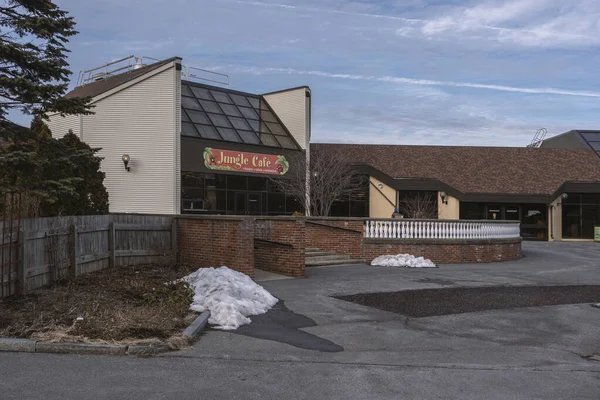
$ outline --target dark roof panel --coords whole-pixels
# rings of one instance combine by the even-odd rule
[[[311,144],[311,148],[334,151],[340,151],[347,155],[353,163],[370,166],[395,179],[435,179],[463,193],[529,195],[553,195],[566,181],[600,183],[600,159],[593,151],[576,149],[482,147],[428,146],[362,145],[327,144]]]

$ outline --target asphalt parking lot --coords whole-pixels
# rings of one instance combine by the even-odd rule
[[[600,310],[585,303],[499,309],[424,317],[411,317],[337,299],[333,296],[439,288],[590,285],[600,285],[600,245],[593,243],[524,243],[525,258],[518,261],[492,264],[446,265],[433,269],[411,269],[376,267],[364,265],[316,268],[308,270],[307,279],[267,281],[260,284],[284,301],[285,308],[297,316],[291,319],[285,309],[273,318],[262,317],[260,324],[281,324],[300,333],[273,337],[266,333],[261,336],[211,330],[205,333],[194,348],[149,359],[6,353],[0,356],[0,388],[4,398],[39,398],[44,393],[68,399],[93,392],[92,399],[124,398],[139,399],[190,397],[288,399],[318,398],[327,399],[592,399],[597,400],[600,392],[600,363],[585,357],[600,353]],[[304,346],[304,339],[319,346]],[[32,381],[28,377],[38,375],[39,379]]]

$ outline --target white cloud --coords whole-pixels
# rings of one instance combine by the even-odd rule
[[[371,81],[386,82],[401,84],[431,86],[436,86],[457,87],[498,91],[507,92],[515,92],[529,94],[544,94],[564,96],[600,97],[600,92],[572,90],[556,88],[533,88],[475,83],[408,78],[404,77],[363,75],[359,74],[336,73],[314,70],[301,70],[290,68],[270,68],[248,67],[241,67],[233,65],[221,66],[210,67],[214,70],[224,70],[233,71],[258,75],[269,74],[287,74],[308,75],[336,79]]]

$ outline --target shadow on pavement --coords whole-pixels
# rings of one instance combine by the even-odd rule
[[[285,306],[284,302],[280,300],[274,307],[265,314],[251,317],[252,324],[242,326],[236,330],[230,332],[236,334],[257,338],[285,343],[299,348],[324,352],[340,352],[344,350],[342,346],[299,329],[309,327],[317,326],[315,321],[303,315],[298,314],[291,311]]]

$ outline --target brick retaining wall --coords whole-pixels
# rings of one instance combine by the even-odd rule
[[[302,219],[289,219],[258,219],[254,221],[254,253],[255,267],[263,270],[270,271],[293,277],[304,277],[305,249],[305,221]]]
[[[364,220],[357,218],[316,218],[258,217],[179,216],[178,221],[179,262],[199,267],[217,267],[224,265],[254,277],[254,267],[294,277],[304,277],[305,248],[317,248],[327,251],[350,255],[357,259],[364,259],[368,262],[381,255],[406,253],[431,259],[437,264],[450,263],[477,263],[515,260],[522,257],[521,239],[497,240],[379,239],[367,239],[363,237]]]
[[[308,218],[306,228],[306,248],[314,247],[329,251],[352,255],[353,258],[364,259],[369,263],[376,257],[381,255],[406,253],[430,259],[437,264],[452,263],[481,263],[514,260],[522,258],[521,239],[495,240],[447,240],[425,239],[363,239],[364,220],[353,218],[346,219],[338,218]]]
[[[178,227],[179,263],[188,264],[201,268],[225,266],[248,275],[254,278],[254,253],[253,249],[254,233],[254,227],[253,220],[240,218],[240,219],[212,217],[208,218],[178,218]]]

